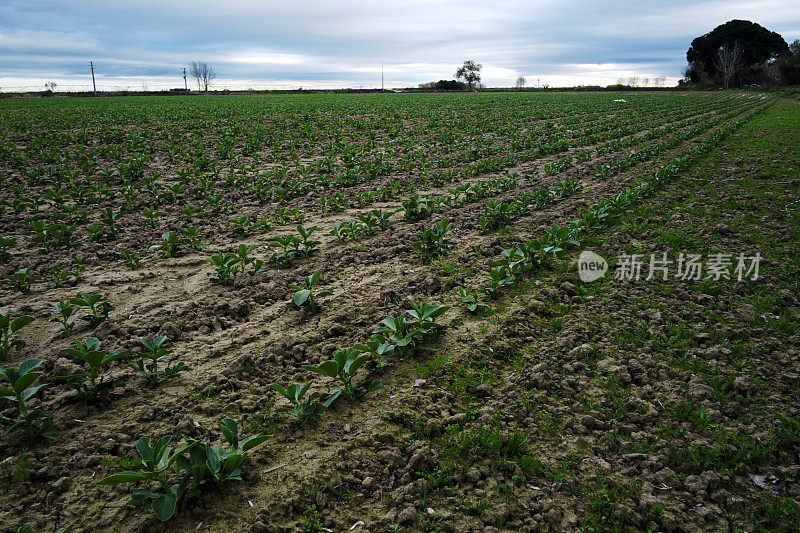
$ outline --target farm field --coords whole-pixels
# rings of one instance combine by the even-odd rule
[[[31,525],[37,531],[248,531],[797,530],[800,522],[800,340],[798,336],[800,103],[768,93],[698,92],[395,94],[0,99],[0,236],[2,356],[7,378],[2,414],[10,431],[0,442],[0,531]],[[758,279],[614,280],[618,255],[705,254],[761,255]],[[592,284],[580,281],[575,260],[587,248],[610,260],[610,273]],[[152,446],[167,435],[181,459],[159,465]],[[11,374],[30,359],[28,378]]]

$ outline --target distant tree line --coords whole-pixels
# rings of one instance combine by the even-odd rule
[[[419,89],[425,91],[441,92],[450,91],[463,91],[467,90],[467,84],[456,80],[438,80],[440,81],[435,81],[419,84]]]
[[[750,21],[740,20],[731,20],[708,33],[694,39],[686,55],[688,62],[681,85],[705,87],[717,86],[726,88],[753,85],[775,86],[800,84],[800,41],[796,41],[789,46],[779,34]]]
[[[462,91],[467,90],[471,91],[483,87],[480,85],[481,77],[480,73],[482,65],[472,60],[466,60],[456,71],[454,75],[456,80],[440,80],[436,82],[428,82],[419,85],[419,89],[425,91]]]

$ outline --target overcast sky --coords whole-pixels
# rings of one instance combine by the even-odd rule
[[[68,1],[1,0],[0,5],[0,90],[40,89],[46,81],[56,81],[61,89],[90,89],[89,60],[96,64],[98,89],[153,89],[183,86],[180,70],[194,59],[205,60],[217,68],[216,88],[380,87],[381,65],[384,65],[386,87],[403,87],[437,79],[451,79],[457,66],[467,58],[483,63],[483,81],[488,86],[511,86],[518,75],[526,76],[529,85],[571,86],[581,84],[608,84],[637,75],[642,78],[666,77],[669,84],[678,81],[690,40],[733,18],[751,20],[781,34],[788,43],[800,37],[800,3],[796,0],[739,1],[688,1],[488,0],[477,2],[448,0],[360,1],[184,0]]]

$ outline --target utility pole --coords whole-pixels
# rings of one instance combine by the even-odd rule
[[[185,84],[185,90],[189,91],[188,90],[188,88],[186,74],[186,69],[185,67],[181,70],[183,70],[183,76]]]
[[[381,90],[383,93],[384,89],[384,67],[382,64],[381,69]]]
[[[95,96],[97,92],[96,90],[95,75],[94,77],[93,63],[94,62],[90,61],[90,66],[93,84],[93,92]]]

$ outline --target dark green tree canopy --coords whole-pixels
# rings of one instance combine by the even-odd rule
[[[743,52],[746,65],[756,65],[778,57],[788,52],[789,48],[782,36],[765,28],[758,24],[743,20],[732,20],[717,27],[712,31],[693,40],[687,52],[687,59],[690,64],[702,64],[704,69],[711,75],[713,68],[714,60],[719,49],[724,46],[734,47],[738,43]]]

